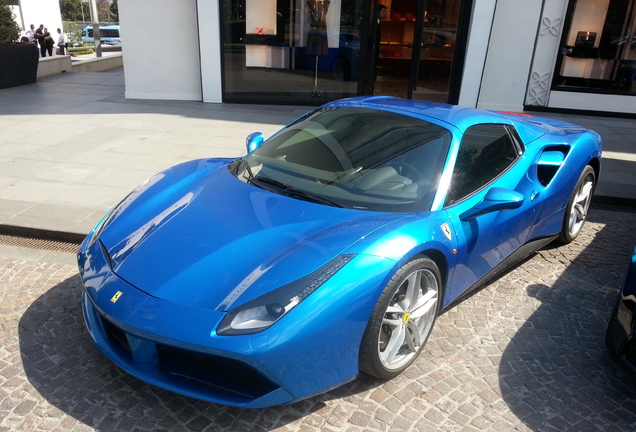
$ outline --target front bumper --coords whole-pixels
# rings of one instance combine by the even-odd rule
[[[223,404],[256,408],[260,407],[288,403],[295,397],[251,366],[239,360],[224,356],[211,354],[195,346],[184,347],[182,342],[168,340],[150,335],[141,336],[132,331],[128,331],[107,319],[94,304],[85,290],[82,301],[85,321],[93,340],[103,353],[116,364],[130,374],[147,382],[177,393],[200,399]]]
[[[358,372],[358,349],[370,313],[377,298],[368,286],[382,287],[387,269],[395,263],[386,261],[376,267],[376,272],[370,270],[364,257],[351,269],[360,275],[363,268],[368,281],[351,289],[343,289],[350,281],[350,276],[336,275],[316,293],[308,298],[269,329],[255,334],[231,336],[218,336],[215,330],[225,314],[219,311],[185,306],[150,296],[130,285],[113,273],[99,241],[91,243],[87,238],[78,255],[80,273],[85,288],[82,301],[85,320],[91,337],[104,354],[128,373],[147,382],[180,394],[221,404],[254,408],[289,403],[324,392],[356,377]],[[365,258],[375,262],[378,258]]]

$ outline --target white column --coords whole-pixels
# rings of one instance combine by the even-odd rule
[[[526,105],[543,106],[547,106],[549,101],[550,89],[559,52],[565,17],[567,10],[567,0],[552,0],[545,2],[539,28],[539,30],[531,68],[525,102]]]
[[[492,29],[490,36],[477,108],[510,111],[522,111],[524,103],[530,69],[540,21],[543,2],[542,0],[497,0]]]
[[[219,12],[219,0],[197,0],[199,41],[203,102],[220,103],[222,102],[221,38],[220,34],[221,22]]]
[[[488,47],[497,0],[480,0],[474,2],[470,22],[467,50],[460,92],[459,105],[476,107],[478,102],[480,89],[482,80]]]

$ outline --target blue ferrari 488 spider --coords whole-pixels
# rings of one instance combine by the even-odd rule
[[[573,124],[531,116],[481,111],[463,107],[401,100],[385,96],[340,100],[312,110],[265,141],[259,132],[247,137],[248,155],[237,159],[203,159],[180,164],[152,177],[116,206],[89,234],[78,252],[80,274],[84,285],[83,310],[90,335],[99,348],[121,368],[144,381],[189,396],[228,405],[259,407],[289,403],[326,391],[355,378],[360,371],[385,379],[398,375],[414,361],[426,343],[438,315],[470,290],[553,240],[570,243],[582,229],[602,163],[600,136]]]

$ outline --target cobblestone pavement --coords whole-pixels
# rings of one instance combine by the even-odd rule
[[[80,306],[80,283],[74,266],[0,257],[0,431],[201,431],[523,431],[636,431],[636,379],[610,356],[604,346],[604,331],[619,288],[622,284],[631,248],[636,245],[636,214],[593,210],[580,238],[570,246],[544,249],[439,317],[429,342],[414,366],[392,381],[384,382],[364,377],[323,395],[291,405],[259,410],[244,410],[220,406],[176,395],[134,379],[110,363],[92,344],[83,323]]]

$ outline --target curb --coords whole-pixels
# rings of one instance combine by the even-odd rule
[[[37,228],[0,224],[0,234],[13,236],[55,241],[78,244],[81,244],[87,234],[76,233],[43,229]],[[607,210],[620,211],[636,212],[636,199],[601,196],[593,196],[591,206],[600,207],[611,207]]]
[[[49,230],[37,228],[24,227],[0,224],[0,234],[19,237],[24,237],[38,239],[55,241],[68,243],[81,244],[86,236],[83,234]]]

